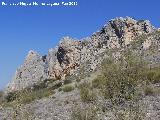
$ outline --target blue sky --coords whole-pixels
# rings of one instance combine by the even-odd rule
[[[58,41],[64,36],[68,36],[79,39],[85,37],[90,36],[94,32],[101,28],[107,21],[113,18],[123,16],[121,17],[129,16],[133,17],[137,19],[149,19],[152,23],[156,27],[160,26],[160,17],[159,13],[160,9],[160,0],[72,0],[78,2],[78,6],[66,7],[12,7],[4,7],[0,5],[0,85],[0,89],[4,88],[11,79],[15,72],[18,66],[22,64],[25,57],[29,50],[33,49],[37,51],[42,55],[48,53],[48,49],[53,47],[58,44]],[[5,1],[10,1],[14,2],[21,1],[25,2],[34,1],[40,1],[38,2],[44,1],[48,2],[65,1],[70,1],[68,0],[4,0]],[[3,0],[0,0],[0,4]]]

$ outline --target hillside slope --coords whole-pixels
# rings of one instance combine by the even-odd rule
[[[160,40],[160,31],[151,25],[150,21],[144,20],[135,20],[129,17],[124,18],[117,18],[110,21],[99,31],[95,32],[92,36],[79,41],[66,37],[61,40],[59,45],[55,49],[50,49],[48,55],[42,56],[34,51],[30,51],[25,60],[24,64],[17,70],[13,79],[6,89],[5,94],[0,96],[0,119],[3,120],[159,120],[160,118]]]

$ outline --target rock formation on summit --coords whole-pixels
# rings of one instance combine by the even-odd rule
[[[31,86],[39,81],[47,78],[47,73],[46,75],[47,70],[46,57],[45,59],[42,55],[41,57],[37,52],[30,50],[25,60],[23,65],[18,68],[16,72],[12,82],[9,85],[9,89],[12,90],[20,90],[28,86]]]
[[[99,31],[93,34],[91,37],[83,39],[80,41],[67,37],[65,37],[61,40],[59,45],[57,47],[50,49],[48,55],[44,56],[42,56],[37,53],[33,51],[30,51],[25,60],[24,64],[19,68],[17,70],[11,82],[7,87],[7,91],[13,91],[20,90],[24,88],[29,87],[35,84],[40,81],[42,81],[46,79],[55,79],[53,80],[61,79],[65,79],[65,76],[73,74],[75,70],[76,70],[82,65],[87,62],[89,67],[88,66],[88,71],[93,71],[102,60],[101,55],[105,50],[109,49],[120,48],[126,46],[138,36],[145,34],[149,34],[156,30],[151,24],[149,21],[144,20],[140,20],[138,21],[128,17],[124,18],[118,18],[111,20]],[[149,42],[148,43],[144,43],[144,48],[150,45]]]

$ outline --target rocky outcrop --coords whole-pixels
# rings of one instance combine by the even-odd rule
[[[145,34],[151,33],[156,30],[155,29],[148,20],[141,20],[137,21],[129,17],[125,17],[127,18],[117,18],[110,21],[98,32],[97,32],[91,37],[93,42],[95,43],[95,40],[98,47],[99,46],[106,46],[108,48],[118,48],[127,45],[132,41],[133,41],[136,36],[139,36]]]
[[[63,38],[59,45],[56,49],[51,49],[49,50],[49,54],[47,58],[49,66],[48,71],[48,77],[54,79],[62,79],[67,75],[71,74],[73,69],[74,69],[80,65],[80,54],[81,50],[80,45],[81,47],[81,43],[80,41],[76,41],[68,37],[64,37],[66,38]]]
[[[20,90],[27,87],[32,86],[32,85],[37,83],[38,81],[43,80],[47,78],[47,66],[46,57],[44,56],[40,56],[37,52],[33,51],[29,51],[29,52],[27,56],[23,65],[17,69],[17,70],[11,82],[12,83],[9,83],[7,90],[9,91]]]
[[[61,40],[59,45],[53,49],[50,49],[48,55],[46,56],[41,56],[37,53],[33,51],[30,51],[25,60],[24,64],[18,69],[17,70],[15,75],[13,79],[10,84],[9,84],[7,89],[8,91],[19,90],[31,86],[39,81],[42,81],[46,79],[65,79],[65,76],[73,74],[75,70],[77,70],[82,64],[87,63],[86,69],[89,71],[93,71],[97,66],[103,60],[103,56],[102,53],[108,49],[120,48],[128,45],[138,36],[145,34],[149,34],[155,31],[156,29],[151,25],[149,21],[143,20],[141,20],[137,21],[129,17],[125,17],[127,18],[117,18],[110,21],[99,31],[93,34],[91,37],[83,39],[80,41],[67,37],[65,37]],[[150,45],[150,41],[148,41],[144,43],[144,47],[145,49],[149,47]]]

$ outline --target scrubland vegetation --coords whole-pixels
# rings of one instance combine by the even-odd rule
[[[132,52],[130,51],[126,51],[128,52],[123,52],[121,57],[116,61],[110,57],[110,58],[106,59],[102,64],[102,74],[97,76],[98,77],[91,82],[86,83],[86,82],[82,83],[79,88],[80,90],[80,94],[82,102],[89,104],[89,103],[96,108],[98,108],[96,112],[90,110],[90,107],[87,107],[84,112],[83,108],[79,107],[77,107],[76,111],[74,108],[73,112],[72,117],[75,120],[90,120],[94,118],[96,118],[98,112],[100,111],[105,112],[106,108],[102,105],[103,106],[99,106],[99,101],[98,97],[102,98],[104,101],[108,101],[111,103],[111,107],[112,112],[115,112],[115,116],[114,114],[115,119],[120,120],[141,120],[145,119],[145,115],[142,111],[140,106],[137,105],[138,101],[142,99],[143,97],[147,96],[151,96],[160,94],[160,89],[156,88],[153,87],[154,84],[158,84],[160,81],[160,68],[153,68],[149,66],[152,66],[141,57],[136,55]],[[128,107],[121,109],[124,111],[119,113],[119,107],[125,105],[127,102],[128,104],[133,107]],[[93,117],[88,117],[91,116]]]
[[[106,58],[102,63],[101,68],[101,74],[96,77],[95,79],[88,81],[77,82],[77,86],[73,85],[71,80],[67,80],[62,83],[61,81],[50,80],[46,80],[36,85],[31,88],[27,88],[23,90],[19,91],[11,92],[4,96],[2,91],[0,94],[0,103],[4,106],[13,106],[21,104],[26,104],[30,103],[35,100],[54,95],[54,91],[56,88],[60,92],[70,92],[75,89],[78,89],[82,103],[85,107],[79,105],[75,105],[72,109],[72,113],[71,116],[73,120],[96,120],[99,113],[105,113],[111,110],[114,114],[115,120],[144,120],[146,115],[141,108],[141,105],[137,104],[139,100],[146,96],[155,96],[160,94],[160,89],[153,86],[160,83],[160,67],[152,67],[152,65],[144,60],[143,57],[139,56],[128,50],[122,52],[120,57],[116,60],[111,57]],[[111,105],[108,107],[104,106],[105,101]],[[125,105],[127,107],[121,107]]]

